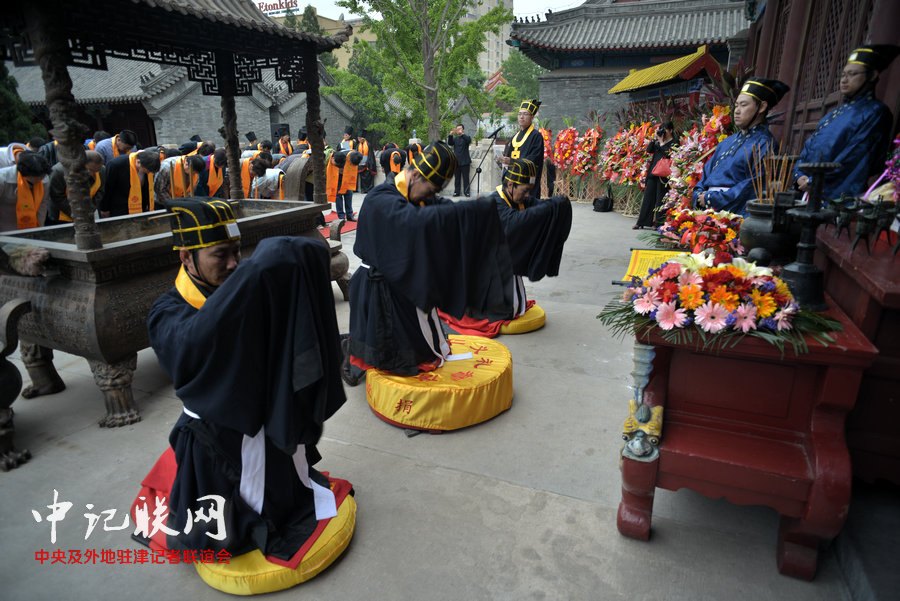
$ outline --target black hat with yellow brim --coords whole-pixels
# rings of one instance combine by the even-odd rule
[[[886,44],[881,45],[867,45],[859,47],[853,50],[848,58],[847,62],[851,64],[859,64],[876,71],[880,72],[887,68],[894,59],[900,52],[900,46]]]
[[[541,105],[540,101],[536,99],[532,99],[528,100],[523,100],[520,105],[519,110],[527,110],[532,116],[536,115]]]
[[[453,178],[457,165],[457,160],[455,154],[445,142],[439,141],[429,145],[420,153],[413,157],[412,165],[426,180],[435,185],[442,187]]]
[[[509,166],[504,175],[505,180],[515,184],[520,184],[527,185],[536,183],[537,171],[536,166],[531,160],[519,158],[520,159],[510,159]]]
[[[770,108],[774,107],[790,89],[789,86],[778,80],[758,77],[747,79],[740,91],[741,94],[746,94],[756,99],[761,102],[766,102]]]
[[[174,240],[174,248],[190,250],[204,248],[231,241],[239,240],[241,236],[232,207],[227,201],[218,199],[182,198],[173,198],[166,201],[166,209],[172,213],[173,223],[172,231]]]

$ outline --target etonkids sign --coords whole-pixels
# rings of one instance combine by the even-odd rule
[[[299,0],[274,0],[270,1],[257,1],[256,3],[259,10],[270,17],[278,17],[285,16],[289,9],[295,13],[299,12],[298,4]]]

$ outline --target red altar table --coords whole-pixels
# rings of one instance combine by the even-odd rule
[[[897,425],[900,421],[900,252],[896,257],[890,254],[892,247],[883,235],[871,245],[871,254],[861,242],[851,253],[851,240],[847,233],[835,240],[833,228],[819,229],[815,262],[824,272],[826,290],[880,353],[871,366],[864,372],[857,402],[847,419],[846,434],[854,475],[870,483],[881,478],[900,485],[900,436]]]
[[[646,541],[649,537],[655,487],[673,490],[687,488],[713,498],[723,497],[735,504],[772,506],[781,516],[776,557],[780,573],[811,580],[815,574],[819,544],[836,537],[846,519],[851,489],[851,466],[844,436],[845,417],[855,403],[863,371],[870,366],[878,351],[830,298],[828,314],[843,322],[844,332],[833,334],[835,342],[827,347],[809,340],[809,353],[797,356],[789,346],[782,356],[776,347],[760,339],[747,337],[733,347],[703,351],[696,345],[676,345],[652,334],[638,341],[657,347],[650,378],[643,395],[643,405],[664,407],[662,434],[658,457],[648,462],[622,456],[622,495],[617,522],[621,534]]]

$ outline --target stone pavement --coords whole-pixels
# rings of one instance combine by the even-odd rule
[[[347,389],[348,403],[328,422],[319,448],[324,459],[317,467],[354,483],[359,509],[357,529],[345,556],[314,580],[274,596],[282,598],[361,600],[688,599],[827,601],[849,599],[849,591],[830,547],[821,554],[818,576],[812,583],[781,576],[775,566],[776,512],[763,507],[741,507],[686,491],[657,491],[651,540],[643,543],[620,536],[615,525],[620,492],[618,456],[632,370],[630,341],[613,340],[594,316],[617,289],[609,283],[625,271],[629,247],[639,245],[631,220],[615,213],[593,213],[589,204],[574,204],[574,225],[559,276],[528,284],[529,294],[547,311],[547,326],[534,333],[499,338],[512,351],[516,394],[511,409],[488,422],[456,432],[411,437],[376,418],[366,405],[364,385]],[[138,549],[126,531],[106,532],[100,524],[86,541],[86,503],[98,510],[118,509],[109,526],[118,526],[139,489],[140,481],[166,446],[169,431],[182,409],[171,385],[149,349],[139,354],[133,389],[144,421],[112,431],[96,427],[104,406],[84,358],[57,354],[56,365],[68,387],[63,393],[14,403],[17,447],[30,449],[34,458],[16,470],[0,474],[0,600],[215,599],[227,596],[206,586],[188,565],[53,565],[34,560],[39,550]],[[55,490],[74,506],[57,528],[57,544],[51,545],[49,523],[34,521],[32,508],[46,518]],[[350,309],[334,285],[338,324],[346,332]],[[343,236],[353,270],[360,262],[351,254],[354,233]]]

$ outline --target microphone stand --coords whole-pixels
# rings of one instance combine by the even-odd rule
[[[480,195],[480,175],[482,172],[482,166],[484,161],[488,154],[488,152],[485,152],[475,172],[476,176],[476,184],[477,192],[476,196]],[[495,140],[499,134],[502,128],[502,127],[495,130],[488,138],[490,140]],[[488,151],[492,152],[493,142],[488,146]]]

